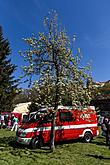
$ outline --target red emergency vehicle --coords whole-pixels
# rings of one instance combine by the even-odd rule
[[[95,135],[96,137],[99,133],[98,128],[97,117],[95,112],[94,107],[90,107],[82,111],[83,110],[75,110],[69,107],[62,107],[60,106],[56,115],[55,124],[55,142],[69,140],[80,138],[82,138],[86,141],[84,142],[90,142]],[[39,112],[38,112],[31,118],[30,119],[30,120],[19,128],[16,134],[16,138],[17,142],[22,144],[29,145],[31,144],[33,148],[35,148],[39,147],[44,143],[49,143],[50,139],[51,123],[52,118],[52,114],[48,112],[44,114]]]

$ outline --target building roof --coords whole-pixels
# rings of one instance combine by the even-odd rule
[[[27,102],[25,103],[21,103],[17,104],[13,111],[13,112],[18,113],[28,113],[29,111],[28,107],[31,103],[32,102]]]

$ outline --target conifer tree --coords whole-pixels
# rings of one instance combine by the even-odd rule
[[[8,40],[3,37],[2,27],[0,25],[0,112],[7,111],[12,111],[13,107],[13,100],[16,94],[17,90],[17,80],[15,80],[13,74],[16,68],[16,66],[11,63],[11,59],[9,59],[9,56],[11,52]]]

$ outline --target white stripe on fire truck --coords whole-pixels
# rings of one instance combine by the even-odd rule
[[[97,127],[97,123],[95,124],[86,124],[74,125],[60,126],[55,126],[55,130],[58,130],[67,129],[65,130],[70,129],[79,129],[84,128]],[[25,132],[32,132],[39,131],[37,132],[42,131],[50,131],[51,130],[51,126],[47,127],[43,127],[33,128],[29,128],[22,131]]]

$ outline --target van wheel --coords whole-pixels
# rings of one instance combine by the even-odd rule
[[[33,149],[35,149],[39,148],[40,149],[43,145],[43,139],[40,137],[35,137],[34,139],[33,137],[31,144]]]
[[[83,139],[85,140],[83,141],[87,143],[91,142],[92,138],[92,134],[90,132],[86,132]]]

